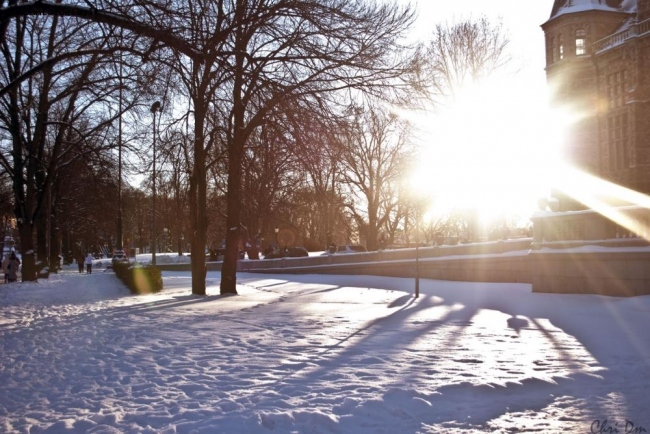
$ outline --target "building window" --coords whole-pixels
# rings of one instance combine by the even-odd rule
[[[624,113],[619,115],[611,116],[607,120],[607,132],[606,137],[608,142],[609,154],[609,169],[613,171],[630,168],[630,163],[628,155],[629,139],[628,115]]]
[[[557,62],[556,40],[556,38],[554,37],[552,37],[550,41],[551,55],[552,61],[553,63]]]
[[[609,109],[617,108],[623,106],[625,102],[625,96],[629,89],[629,78],[627,70],[607,75],[607,88],[606,92],[608,100]]]
[[[575,42],[576,56],[582,56],[586,55],[586,31],[583,29],[578,29],[575,33]]]
[[[561,35],[558,38],[558,48],[559,60],[563,60],[564,58],[564,48],[563,39]]]
[[[650,165],[650,148],[642,148],[637,150],[637,164],[646,166]]]

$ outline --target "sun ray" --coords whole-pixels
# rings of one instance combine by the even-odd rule
[[[560,175],[556,181],[556,188],[576,200],[638,236],[650,241],[650,229],[648,221],[648,213],[632,211],[639,208],[650,210],[650,197],[646,195],[595,176],[568,165],[563,165],[559,171]]]

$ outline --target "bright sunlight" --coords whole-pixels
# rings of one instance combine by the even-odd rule
[[[547,106],[545,88],[535,89],[527,83],[517,85],[516,78],[510,80],[493,78],[466,89],[448,106],[440,108],[433,114],[417,122],[423,150],[415,176],[420,187],[427,186],[432,204],[431,214],[445,213],[454,209],[475,210],[484,224],[509,215],[527,219],[536,208],[539,199],[548,196],[552,179],[558,166],[563,118],[552,113]]]
[[[646,212],[636,213],[629,207],[639,207],[650,210],[650,197],[646,195],[599,178],[575,168],[567,164],[561,164],[558,169],[557,178],[557,188],[566,194],[575,199],[636,235],[650,241],[650,227]]]

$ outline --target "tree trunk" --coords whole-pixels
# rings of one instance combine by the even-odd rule
[[[61,231],[58,225],[56,215],[53,214],[51,221],[50,233],[49,242],[50,249],[49,250],[49,269],[50,273],[58,273],[58,268],[61,260],[60,256],[62,253],[62,240]]]
[[[378,216],[377,218],[378,211],[378,207],[373,203],[368,205],[368,224],[366,232],[366,246],[369,251],[373,251],[377,250],[378,244]]]
[[[43,262],[45,266],[49,266],[49,252],[50,254],[49,243],[50,232],[48,228],[50,221],[48,217],[51,213],[50,200],[49,201],[50,196],[46,192],[43,205],[43,212],[40,212],[34,217],[36,230],[36,257],[39,262]]]
[[[207,274],[205,253],[207,226],[207,189],[204,127],[206,111],[204,101],[204,95],[199,91],[196,96],[195,113],[194,167],[190,180],[190,194],[191,250],[192,293],[196,295],[206,295],[206,274]]]
[[[243,150],[243,146],[242,141],[245,140],[241,132],[243,128],[243,107],[239,104],[235,104],[234,128],[233,139],[229,147],[228,170],[227,211],[226,222],[226,245],[221,274],[222,278],[220,288],[220,294],[237,294],[236,283],[236,277],[237,265],[239,258],[239,245],[241,233],[240,217],[241,197],[240,191],[241,177],[241,166]]]
[[[21,240],[22,268],[21,273],[23,282],[33,281],[37,281],[35,258],[35,254],[33,248],[33,241],[32,226],[28,223],[18,225]]]
[[[243,152],[246,139],[244,118],[245,108],[242,96],[244,84],[244,77],[245,43],[243,39],[241,27],[237,29],[237,41],[235,45],[236,58],[235,75],[233,85],[233,116],[232,135],[229,143],[228,158],[227,205],[226,228],[226,246],[222,268],[220,294],[237,294],[236,283],[236,274],[239,257],[241,193],[241,177]],[[238,1],[238,10],[243,12],[243,5]]]

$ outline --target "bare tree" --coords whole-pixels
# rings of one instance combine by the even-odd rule
[[[282,222],[285,227],[290,220],[282,211],[286,209],[296,208],[291,203],[291,194],[303,186],[302,168],[300,159],[295,152],[295,142],[288,119],[292,116],[284,116],[280,115],[269,119],[249,137],[243,162],[242,189],[242,210],[241,221],[246,230],[248,239],[260,234],[270,240],[275,226]]]
[[[407,52],[400,52],[399,38],[407,29],[413,18],[411,11],[387,4],[376,4],[365,1],[322,0],[317,2],[279,1],[270,4],[260,1],[248,2],[240,0],[235,7],[234,16],[245,24],[237,27],[232,39],[232,63],[231,124],[228,140],[228,186],[227,249],[222,272],[221,293],[236,293],[235,280],[240,221],[241,183],[241,164],[247,140],[255,129],[262,125],[267,115],[281,102],[311,95],[315,97],[335,93],[343,98],[342,89],[352,89],[379,94],[388,90],[411,65],[410,58],[403,57]],[[329,102],[336,103],[333,97]]]
[[[204,253],[207,227],[207,170],[212,147],[222,146],[226,151],[228,166],[227,193],[227,251],[222,272],[221,293],[235,293],[236,262],[241,223],[240,207],[243,157],[248,140],[275,107],[285,101],[312,96],[333,95],[321,102],[334,105],[350,99],[350,90],[368,93],[386,98],[394,97],[405,73],[413,66],[408,47],[399,44],[414,18],[410,8],[364,0],[321,0],[310,2],[294,0],[243,0],[158,4],[146,2],[113,3],[109,0],[92,7],[37,2],[17,5],[11,4],[2,10],[2,39],[9,19],[34,14],[73,16],[118,27],[147,38],[151,45],[142,55],[143,60],[154,59],[170,68],[175,67],[192,102],[191,111],[194,132],[193,165],[190,180],[190,222],[192,229],[192,292],[205,295]],[[170,47],[186,57],[171,61],[160,47]],[[11,76],[11,81],[0,92],[9,92],[25,75]],[[34,74],[43,64],[24,73]],[[135,18],[132,13],[135,7],[139,12]]]
[[[461,93],[469,89],[498,70],[508,65],[511,59],[508,53],[509,37],[500,22],[492,23],[486,16],[475,19],[469,19],[451,24],[441,24],[437,25],[426,48],[424,71],[428,74],[426,81],[434,101],[439,104],[444,104],[446,100],[453,100]],[[477,235],[474,220],[468,217],[471,213],[455,210],[427,226],[445,235],[472,239]]]
[[[297,237],[309,249],[322,248],[337,238],[336,231],[343,210],[342,201],[336,191],[337,186],[336,177],[340,151],[340,133],[347,124],[347,119],[334,112],[335,108],[328,104],[319,104],[320,100],[312,98],[299,98],[278,106],[263,129],[277,131],[276,139],[266,140],[266,146],[274,146],[278,142],[283,144],[282,150],[286,155],[281,154],[278,160],[278,172],[284,182],[279,185],[284,191],[277,190],[278,202],[283,204],[283,213],[274,212],[273,218],[286,226],[294,226],[299,233]],[[280,207],[274,207],[272,211],[280,211]],[[278,140],[278,134],[282,139]]]
[[[357,111],[346,138],[341,158],[343,170],[340,176],[349,189],[350,196],[347,205],[362,231],[368,248],[374,251],[377,247],[380,228],[385,225],[398,201],[398,197],[394,195],[395,187],[401,180],[403,171],[412,155],[413,147],[410,141],[410,125],[393,113],[378,106],[371,106],[365,111]]]
[[[7,134],[4,138],[0,162],[13,178],[15,213],[21,238],[21,249],[24,255],[23,280],[35,280],[33,235],[36,230],[36,252],[40,261],[47,263],[51,256],[58,258],[57,246],[60,242],[59,225],[51,219],[57,215],[57,202],[62,172],[72,158],[98,158],[105,144],[104,134],[111,121],[110,116],[99,115],[107,107],[105,101],[107,85],[104,77],[97,73],[110,52],[102,47],[103,35],[88,32],[88,26],[74,20],[37,16],[17,18],[6,32],[1,45],[4,61],[0,69],[5,82],[14,83],[2,97],[3,113],[0,119]],[[48,60],[71,48],[79,48],[84,53],[79,55],[82,61],[62,60],[57,66]],[[38,74],[23,74],[36,69]]]
[[[74,226],[65,224],[67,209],[83,210],[88,200],[79,207],[67,208],[63,206],[72,196],[63,191],[63,185],[69,185],[75,176],[99,180],[102,190],[90,198],[105,198],[103,217],[107,206],[117,210],[118,162],[114,150],[124,144],[124,149],[129,149],[128,138],[124,141],[116,126],[127,111],[138,112],[136,97],[145,98],[150,88],[149,71],[137,67],[143,42],[129,34],[125,37],[113,28],[97,26],[90,21],[55,15],[40,15],[15,18],[4,34],[2,45],[4,63],[0,67],[5,85],[0,92],[4,105],[13,107],[2,120],[8,134],[3,144],[11,143],[15,152],[4,152],[3,165],[12,168],[17,205],[15,213],[20,231],[23,253],[34,250],[30,234],[36,233],[36,257],[45,263],[50,257],[57,262],[62,238],[71,243],[71,235],[62,231],[75,231]],[[102,241],[111,245],[114,237],[109,230],[98,231],[105,234]],[[23,278],[30,278],[34,275],[28,267]],[[137,125],[132,124],[130,130],[137,133]],[[30,258],[26,256],[25,267],[29,265]],[[78,160],[82,161],[82,166],[73,163]],[[8,114],[13,113],[15,121]]]
[[[506,65],[510,60],[507,50],[509,39],[501,24],[492,24],[485,16],[475,20],[469,19],[458,23],[450,24],[437,24],[426,50],[427,68],[429,74],[428,81],[435,97],[453,97],[465,87]]]

